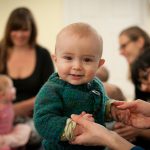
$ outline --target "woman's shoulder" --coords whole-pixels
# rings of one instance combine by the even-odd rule
[[[36,49],[37,59],[41,61],[39,62],[43,61],[41,62],[49,63],[49,61],[51,61],[50,57],[51,59],[50,54],[50,52],[48,51],[49,50],[39,45],[36,45]]]
[[[36,45],[36,48],[35,46],[37,53],[39,53],[41,55],[50,55],[50,52],[48,51],[49,50],[44,47],[40,45]]]

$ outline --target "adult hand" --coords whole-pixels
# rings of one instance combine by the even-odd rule
[[[94,146],[99,145],[107,145],[110,136],[108,136],[112,133],[109,130],[102,126],[93,122],[91,122],[87,120],[81,116],[77,115],[71,115],[72,120],[74,121],[78,124],[83,127],[83,131],[81,135],[77,136],[74,141],[71,142],[71,144],[75,144],[88,146],[90,145]]]
[[[101,145],[106,146],[112,149],[117,150],[121,149],[122,150],[130,150],[130,149],[135,146],[124,139],[114,132],[110,131],[103,126],[96,123],[92,122],[89,121],[84,119],[81,115],[72,115],[71,117],[73,121],[74,121],[79,125],[83,127],[83,131],[82,134],[76,137],[75,137],[74,141],[71,142],[71,144],[75,144],[89,146],[94,146]]]
[[[126,109],[130,110],[130,116],[128,122],[123,120],[121,121],[123,122],[127,124],[127,125],[131,125],[137,128],[149,128],[150,126],[150,103],[146,102],[142,100],[135,100],[137,101],[129,102],[114,102],[114,106],[115,104],[119,109],[123,110]]]
[[[129,126],[119,122],[116,122],[114,126],[113,132],[114,131],[127,140],[132,141],[134,141],[136,138],[140,133],[142,129],[135,128],[131,126]]]
[[[121,110],[123,109],[118,109],[116,105],[111,104],[111,112],[112,118],[116,121],[120,122],[121,121],[126,122],[124,123],[128,122],[128,121],[130,117],[130,111],[127,109]]]
[[[112,104],[116,105],[119,109],[128,109],[133,113],[139,113],[148,117],[150,117],[150,103],[148,102],[146,102],[142,100],[139,99],[131,102],[129,102],[117,101]]]

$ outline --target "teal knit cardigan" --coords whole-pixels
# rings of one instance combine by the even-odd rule
[[[88,84],[76,85],[72,85],[60,79],[57,73],[53,73],[50,77],[40,90],[36,97],[35,105],[34,110],[34,120],[35,126],[40,135],[44,138],[43,144],[45,149],[48,150],[84,150],[93,149],[91,150],[101,149],[98,147],[90,147],[84,146],[72,145],[67,142],[64,142],[60,141],[60,139],[65,127],[67,118],[70,118],[71,114],[79,114],[83,111],[94,115],[95,121],[100,124],[104,125],[105,119],[105,110],[106,102],[108,98],[105,93],[104,90],[102,83],[96,78],[95,78],[90,82]]]

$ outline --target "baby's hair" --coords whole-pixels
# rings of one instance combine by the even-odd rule
[[[0,92],[5,92],[8,87],[11,83],[12,82],[10,78],[8,76],[0,74]]]
[[[92,36],[99,42],[101,54],[102,54],[103,44],[102,38],[101,37],[93,27],[86,23],[78,22],[80,23],[74,23],[67,26],[62,29],[58,34],[56,40],[56,44],[55,51],[57,50],[59,38],[63,35],[67,35],[65,34],[72,36],[78,36],[79,38],[83,38]]]

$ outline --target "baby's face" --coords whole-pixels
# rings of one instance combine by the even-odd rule
[[[8,101],[12,101],[13,100],[16,98],[16,89],[13,87],[12,87],[9,89],[8,90],[7,96],[6,96]]]
[[[60,78],[74,85],[78,85],[82,84],[87,83],[92,80],[99,66],[103,64],[103,60],[101,58],[101,53],[99,47],[99,43],[95,41],[96,40],[90,37],[79,38],[78,36],[74,35],[71,36],[64,36],[60,38],[57,46],[56,53],[54,60],[56,64]]]
[[[11,101],[15,99],[16,97],[16,90],[13,85],[11,81],[7,89],[6,90],[5,98],[7,101]]]

